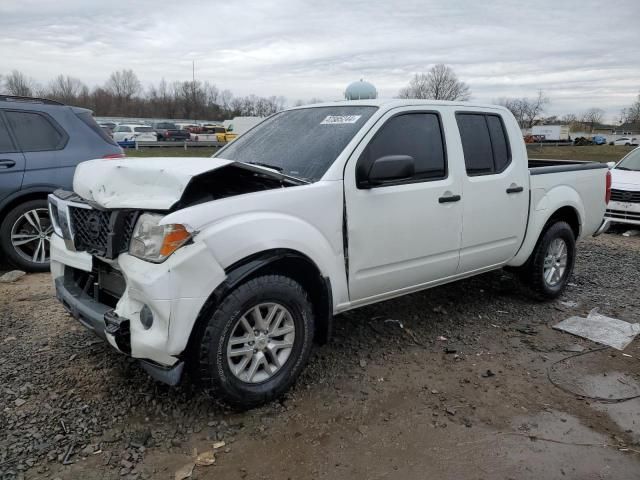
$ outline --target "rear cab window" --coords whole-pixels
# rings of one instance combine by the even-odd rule
[[[9,124],[19,145],[23,152],[30,152],[60,150],[64,148],[68,139],[67,134],[47,115],[43,113],[16,111],[4,111]]]
[[[464,153],[466,171],[468,176],[491,175],[501,173],[511,164],[511,153],[507,133],[500,115],[491,113],[457,112],[456,117]]]

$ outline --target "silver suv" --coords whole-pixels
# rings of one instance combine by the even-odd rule
[[[60,188],[71,189],[75,167],[82,161],[98,158],[123,157],[123,151],[95,121],[90,110],[69,106],[50,100],[37,98],[0,95],[0,255],[16,267],[29,271],[46,271],[49,267],[49,238],[53,230],[51,226],[47,204],[47,195]]]

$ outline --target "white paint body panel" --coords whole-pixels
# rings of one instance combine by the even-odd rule
[[[362,127],[317,183],[262,191],[202,203],[167,214],[160,223],[185,225],[194,234],[193,243],[183,247],[161,264],[148,263],[124,253],[115,262],[126,278],[127,288],[115,311],[131,320],[132,355],[170,366],[185,348],[198,313],[217,286],[226,278],[225,269],[250,255],[272,249],[291,249],[306,255],[330,281],[335,313],[502,267],[526,262],[547,220],[558,209],[569,205],[579,214],[582,236],[596,232],[604,213],[604,169],[529,175],[525,145],[513,116],[501,107],[430,101],[371,101],[352,102],[353,104],[378,106],[378,110]],[[402,111],[438,111],[442,120],[448,160],[447,179],[365,190],[355,188],[355,165],[361,151],[387,117]],[[133,208],[143,210],[166,210],[176,203],[193,177],[233,163],[219,158],[148,158],[142,159],[96,160],[79,165],[73,187],[79,196],[104,208]],[[501,114],[511,143],[512,163],[501,175],[467,178],[455,112],[467,109]],[[92,267],[85,253],[67,251],[63,241],[52,241],[52,263],[58,276],[65,265],[86,270]],[[150,330],[143,330],[138,317],[143,304],[149,305],[157,321]],[[439,196],[461,194],[461,202],[438,204]],[[512,196],[505,191],[512,184],[523,186],[523,192]],[[348,259],[344,250],[344,233],[348,239]]]

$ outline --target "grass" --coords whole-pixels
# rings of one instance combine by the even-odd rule
[[[596,146],[565,146],[543,145],[528,145],[527,148],[530,158],[596,161],[602,162],[617,161],[620,159],[635,147],[615,146],[606,145]],[[152,147],[154,148],[125,149],[126,155],[130,157],[210,157],[218,149],[215,147],[193,147],[186,150],[181,147]]]
[[[586,161],[609,162],[617,162],[635,147],[601,145],[579,146],[564,146],[542,145],[528,145],[527,148],[529,158],[542,159],[582,160]]]

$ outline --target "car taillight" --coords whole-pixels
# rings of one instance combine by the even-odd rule
[[[605,201],[607,205],[610,201],[611,197],[611,193],[612,179],[611,172],[612,171],[608,170],[606,176],[606,182]]]
[[[123,153],[118,153],[116,154],[111,154],[105,155],[101,158],[106,159],[110,159],[125,158],[125,154]]]

